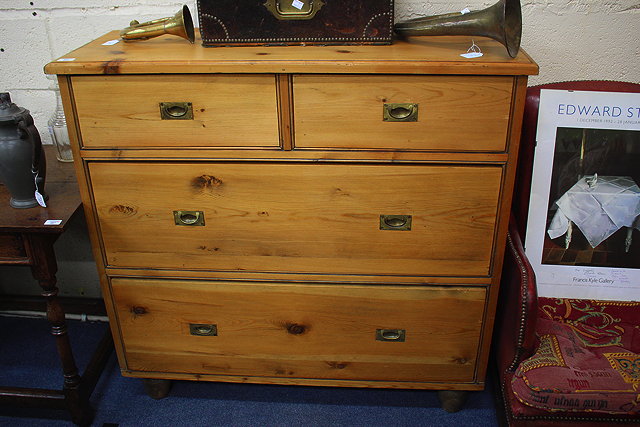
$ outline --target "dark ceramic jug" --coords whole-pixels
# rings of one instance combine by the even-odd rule
[[[36,191],[45,201],[46,197],[44,191],[46,168],[46,161],[39,134],[34,125],[34,121],[28,110],[17,106],[12,102],[9,93],[0,93],[0,179],[8,189],[11,195],[10,205],[15,208],[30,208],[38,205]]]

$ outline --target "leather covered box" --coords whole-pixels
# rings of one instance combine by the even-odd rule
[[[296,45],[309,44],[332,45],[369,44],[390,44],[392,39],[393,13],[393,0],[198,0],[197,5],[203,46],[250,45]]]

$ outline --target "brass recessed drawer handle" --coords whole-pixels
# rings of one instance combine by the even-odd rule
[[[406,330],[402,329],[376,329],[376,340],[380,341],[391,342],[405,342]]]
[[[200,336],[217,336],[217,324],[189,324],[190,332],[191,335]]]
[[[204,211],[173,211],[175,225],[186,226],[204,226]]]
[[[191,102],[162,102],[158,105],[160,106],[160,114],[162,120],[193,120],[193,111]]]
[[[418,103],[391,103],[389,104],[385,103],[383,107],[383,121],[396,122],[416,122],[418,119]]]
[[[412,216],[410,215],[380,215],[380,230],[388,230],[409,231],[411,230]]]

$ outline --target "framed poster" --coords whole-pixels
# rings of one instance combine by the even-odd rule
[[[532,183],[525,249],[536,274],[539,296],[590,299],[640,301],[640,178],[640,94],[554,90],[541,90]]]

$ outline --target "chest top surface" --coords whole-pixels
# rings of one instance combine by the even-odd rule
[[[347,73],[408,74],[469,74],[492,75],[532,75],[538,72],[538,65],[522,50],[516,58],[509,58],[504,47],[496,41],[482,37],[473,38],[485,54],[481,57],[469,59],[459,56],[467,51],[472,42],[470,37],[460,36],[413,37],[406,41],[397,40],[390,46],[265,46],[204,48],[198,36],[194,45],[178,37],[163,36],[144,41],[106,43],[120,39],[117,31],[112,31],[46,65],[45,72],[49,74],[132,74],[155,73]]]

